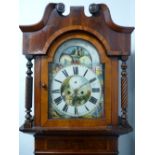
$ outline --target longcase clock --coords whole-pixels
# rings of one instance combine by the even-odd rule
[[[117,25],[112,21],[108,7],[104,4],[91,4],[89,10],[92,16],[88,17],[85,16],[83,7],[71,7],[69,16],[62,16],[66,6],[59,4],[49,4],[46,8],[43,18],[39,23],[29,26],[19,26],[23,34],[23,53],[28,60],[27,65],[25,108],[26,108],[25,123],[20,127],[20,131],[33,134],[35,138],[35,147],[34,154],[38,155],[42,154],[61,155],[95,155],[99,154],[108,155],[118,155],[118,136],[132,131],[132,127],[128,124],[127,115],[128,95],[127,88],[127,66],[126,62],[130,53],[131,32],[135,29],[132,27],[124,27]],[[119,104],[121,104],[121,116],[118,115],[118,110]],[[34,104],[34,116],[31,115],[32,104]],[[119,61],[121,61],[121,74],[119,75]],[[34,75],[31,70],[33,66],[32,61],[34,58]],[[121,103],[118,102],[119,93],[121,96]],[[121,82],[119,86],[119,76],[121,78]],[[34,96],[34,103],[31,102]],[[118,92],[120,86],[120,92]]]

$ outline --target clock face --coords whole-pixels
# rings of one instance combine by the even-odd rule
[[[49,118],[100,118],[103,116],[104,92],[103,86],[104,84],[104,68],[102,64],[100,64],[99,57],[96,49],[93,45],[86,41],[81,39],[73,39],[65,42],[57,49],[55,57],[53,63],[49,63],[49,89],[48,93],[49,107]]]
[[[84,66],[80,65],[71,65],[60,70],[56,75],[54,79],[52,87],[53,105],[54,109],[59,113],[63,115],[75,117],[86,115],[95,111],[98,106],[100,100],[101,94],[101,87],[100,82],[98,78],[94,72],[93,72],[88,68]]]

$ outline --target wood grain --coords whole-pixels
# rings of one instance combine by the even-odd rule
[[[132,131],[132,127],[128,124],[124,126],[119,121],[123,119],[127,122],[127,91],[126,58],[130,55],[131,41],[131,34],[134,29],[133,27],[125,27],[117,25],[112,21],[109,9],[105,4],[100,4],[98,5],[94,4],[90,5],[89,9],[92,16],[88,18],[84,13],[84,7],[70,7],[70,15],[64,16],[62,15],[66,7],[62,4],[57,4],[51,3],[46,7],[43,18],[36,24],[28,26],[20,26],[20,28],[23,33],[23,54],[27,55],[28,63],[28,71],[26,79],[26,102],[25,106],[27,111],[26,121],[31,123],[25,123],[19,130],[26,133],[34,134],[35,138],[35,155],[42,155],[48,154],[55,155],[95,155],[118,155],[118,136]],[[78,39],[76,38],[86,40],[96,47],[97,50],[100,57],[100,62],[105,64],[105,87],[104,85],[105,94],[104,109],[103,107],[104,116],[99,119],[48,119],[48,63],[53,61],[54,56],[57,49],[62,43],[70,39]],[[119,60],[123,60],[122,67],[121,97],[122,116],[119,120],[118,113],[118,98],[119,94],[118,89],[119,73],[118,66]],[[31,70],[32,66],[31,61],[33,56],[34,60],[34,122],[32,122],[31,110],[32,104],[32,90],[33,80]]]
[[[99,4],[99,6],[100,10],[98,14],[90,18],[90,17],[85,16],[83,7],[71,7],[69,16],[62,16],[58,13],[56,8],[56,4],[49,4],[46,8],[44,15],[42,19],[39,23],[29,26],[20,26],[20,28],[23,33],[23,54],[46,54],[47,51],[44,51],[44,46],[46,45],[46,41],[56,32],[65,28],[72,26],[80,26],[85,29],[86,28],[88,28],[102,35],[106,39],[110,46],[110,54],[108,55],[129,55],[130,53],[130,35],[134,29],[133,27],[123,27],[116,24],[112,21],[109,9],[108,8],[105,4]],[[87,30],[85,30],[85,33],[87,33]]]

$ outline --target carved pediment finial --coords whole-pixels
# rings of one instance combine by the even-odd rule
[[[65,11],[65,5],[62,3],[58,3],[56,6],[57,11],[59,14],[63,14]]]
[[[99,6],[100,5],[96,4],[92,3],[94,4],[90,4],[89,9],[90,13],[93,15],[97,14],[99,11]]]

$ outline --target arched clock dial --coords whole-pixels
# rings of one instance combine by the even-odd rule
[[[95,73],[93,71],[86,67],[81,65],[71,65],[67,67],[65,67],[58,72],[55,76],[52,83],[51,88],[52,104],[57,113],[73,117],[79,117],[95,111],[99,104],[101,96],[101,85],[99,80]]]
[[[49,96],[48,100],[49,110],[49,118],[70,118],[74,117],[87,118],[100,118],[103,116],[104,100],[104,94],[100,95],[104,92],[104,68],[102,63],[101,65],[98,52],[95,46],[89,42],[83,39],[79,39],[73,38],[75,39],[70,39],[63,42],[56,50],[54,57],[54,61],[51,63],[49,63]]]

